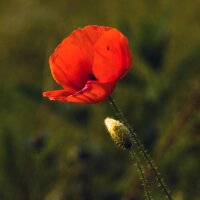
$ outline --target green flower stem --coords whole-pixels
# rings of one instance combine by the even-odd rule
[[[145,199],[150,200],[152,200],[151,195],[148,188],[148,184],[145,177],[143,168],[141,164],[140,165],[140,161],[139,159],[133,149],[131,152],[130,150],[130,153],[131,157],[135,160],[137,167],[140,173],[143,184],[145,195]]]
[[[109,99],[112,106],[114,110],[122,122],[127,127],[137,146],[137,147],[142,154],[144,158],[151,168],[157,179],[157,180],[165,194],[168,200],[172,200],[172,198],[166,187],[157,170],[150,158],[148,154],[146,152],[138,137],[131,127],[122,113],[118,108],[116,104],[112,98],[113,97],[109,96]]]

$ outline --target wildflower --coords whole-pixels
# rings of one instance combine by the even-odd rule
[[[116,84],[116,82],[125,76],[131,65],[131,54],[128,45],[128,41],[126,37],[115,28],[102,26],[90,25],[83,28],[80,28],[74,31],[60,43],[51,56],[49,60],[50,64],[50,69],[53,77],[58,84],[64,89],[51,91],[43,92],[43,96],[53,100],[76,103],[89,104],[100,102],[106,99],[112,92]]]

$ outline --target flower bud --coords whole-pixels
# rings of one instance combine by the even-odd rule
[[[113,139],[117,146],[121,148],[127,150],[125,149],[130,149],[132,146],[131,138],[130,133],[127,127],[123,124],[117,120],[110,118],[106,118],[104,122],[105,122],[105,125],[112,139]]]

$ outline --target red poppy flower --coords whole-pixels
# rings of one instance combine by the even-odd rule
[[[90,25],[83,28],[78,29],[73,32],[61,42],[50,57],[49,61],[52,75],[56,82],[62,86],[63,90],[58,90],[43,92],[43,96],[47,97],[51,100],[56,100],[66,102],[89,104],[100,102],[107,98],[113,90],[117,81],[125,76],[131,65],[131,54],[128,45],[128,41],[126,37],[115,28],[94,25]]]

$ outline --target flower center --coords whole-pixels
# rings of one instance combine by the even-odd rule
[[[97,80],[97,78],[93,75],[95,74],[90,73],[89,75],[88,73],[89,80]]]

